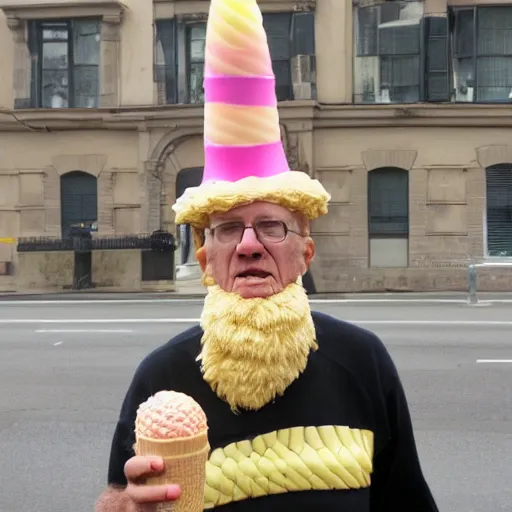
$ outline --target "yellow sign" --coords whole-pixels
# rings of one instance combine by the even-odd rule
[[[7,244],[13,244],[17,241],[13,238],[0,238],[0,243]]]

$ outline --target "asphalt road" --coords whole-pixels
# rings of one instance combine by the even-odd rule
[[[106,470],[112,433],[123,396],[138,362],[150,351],[199,318],[202,301],[143,301],[137,301],[0,302],[0,512],[92,512],[95,500],[106,485]],[[422,465],[442,512],[511,512],[512,495],[512,303],[505,303],[474,307],[455,302],[433,302],[414,301],[392,302],[322,302],[313,304],[314,308],[363,325],[381,335],[399,368],[410,404]]]

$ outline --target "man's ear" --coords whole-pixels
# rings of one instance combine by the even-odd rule
[[[196,258],[200,266],[203,273],[205,272],[206,268],[206,258],[207,260],[206,254],[206,250],[205,246],[200,247],[196,252]]]
[[[310,265],[314,258],[315,254],[315,246],[314,241],[310,238],[309,237],[306,241],[304,252],[304,256],[306,267],[306,271],[309,269]]]

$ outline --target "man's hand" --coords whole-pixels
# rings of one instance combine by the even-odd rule
[[[154,509],[154,505],[159,502],[165,502],[177,500],[180,496],[181,490],[178,485],[144,485],[147,479],[151,477],[157,476],[163,472],[164,468],[164,462],[160,457],[138,456],[134,456],[126,462],[124,470],[128,483],[125,493],[135,506],[135,510],[139,511],[150,511]]]

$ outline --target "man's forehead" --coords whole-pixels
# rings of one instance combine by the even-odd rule
[[[244,219],[248,217],[272,217],[280,219],[292,218],[292,212],[284,207],[273,203],[265,202],[254,202],[254,203],[243,205],[232,209],[224,213],[212,214],[211,220],[219,221],[240,219]]]

